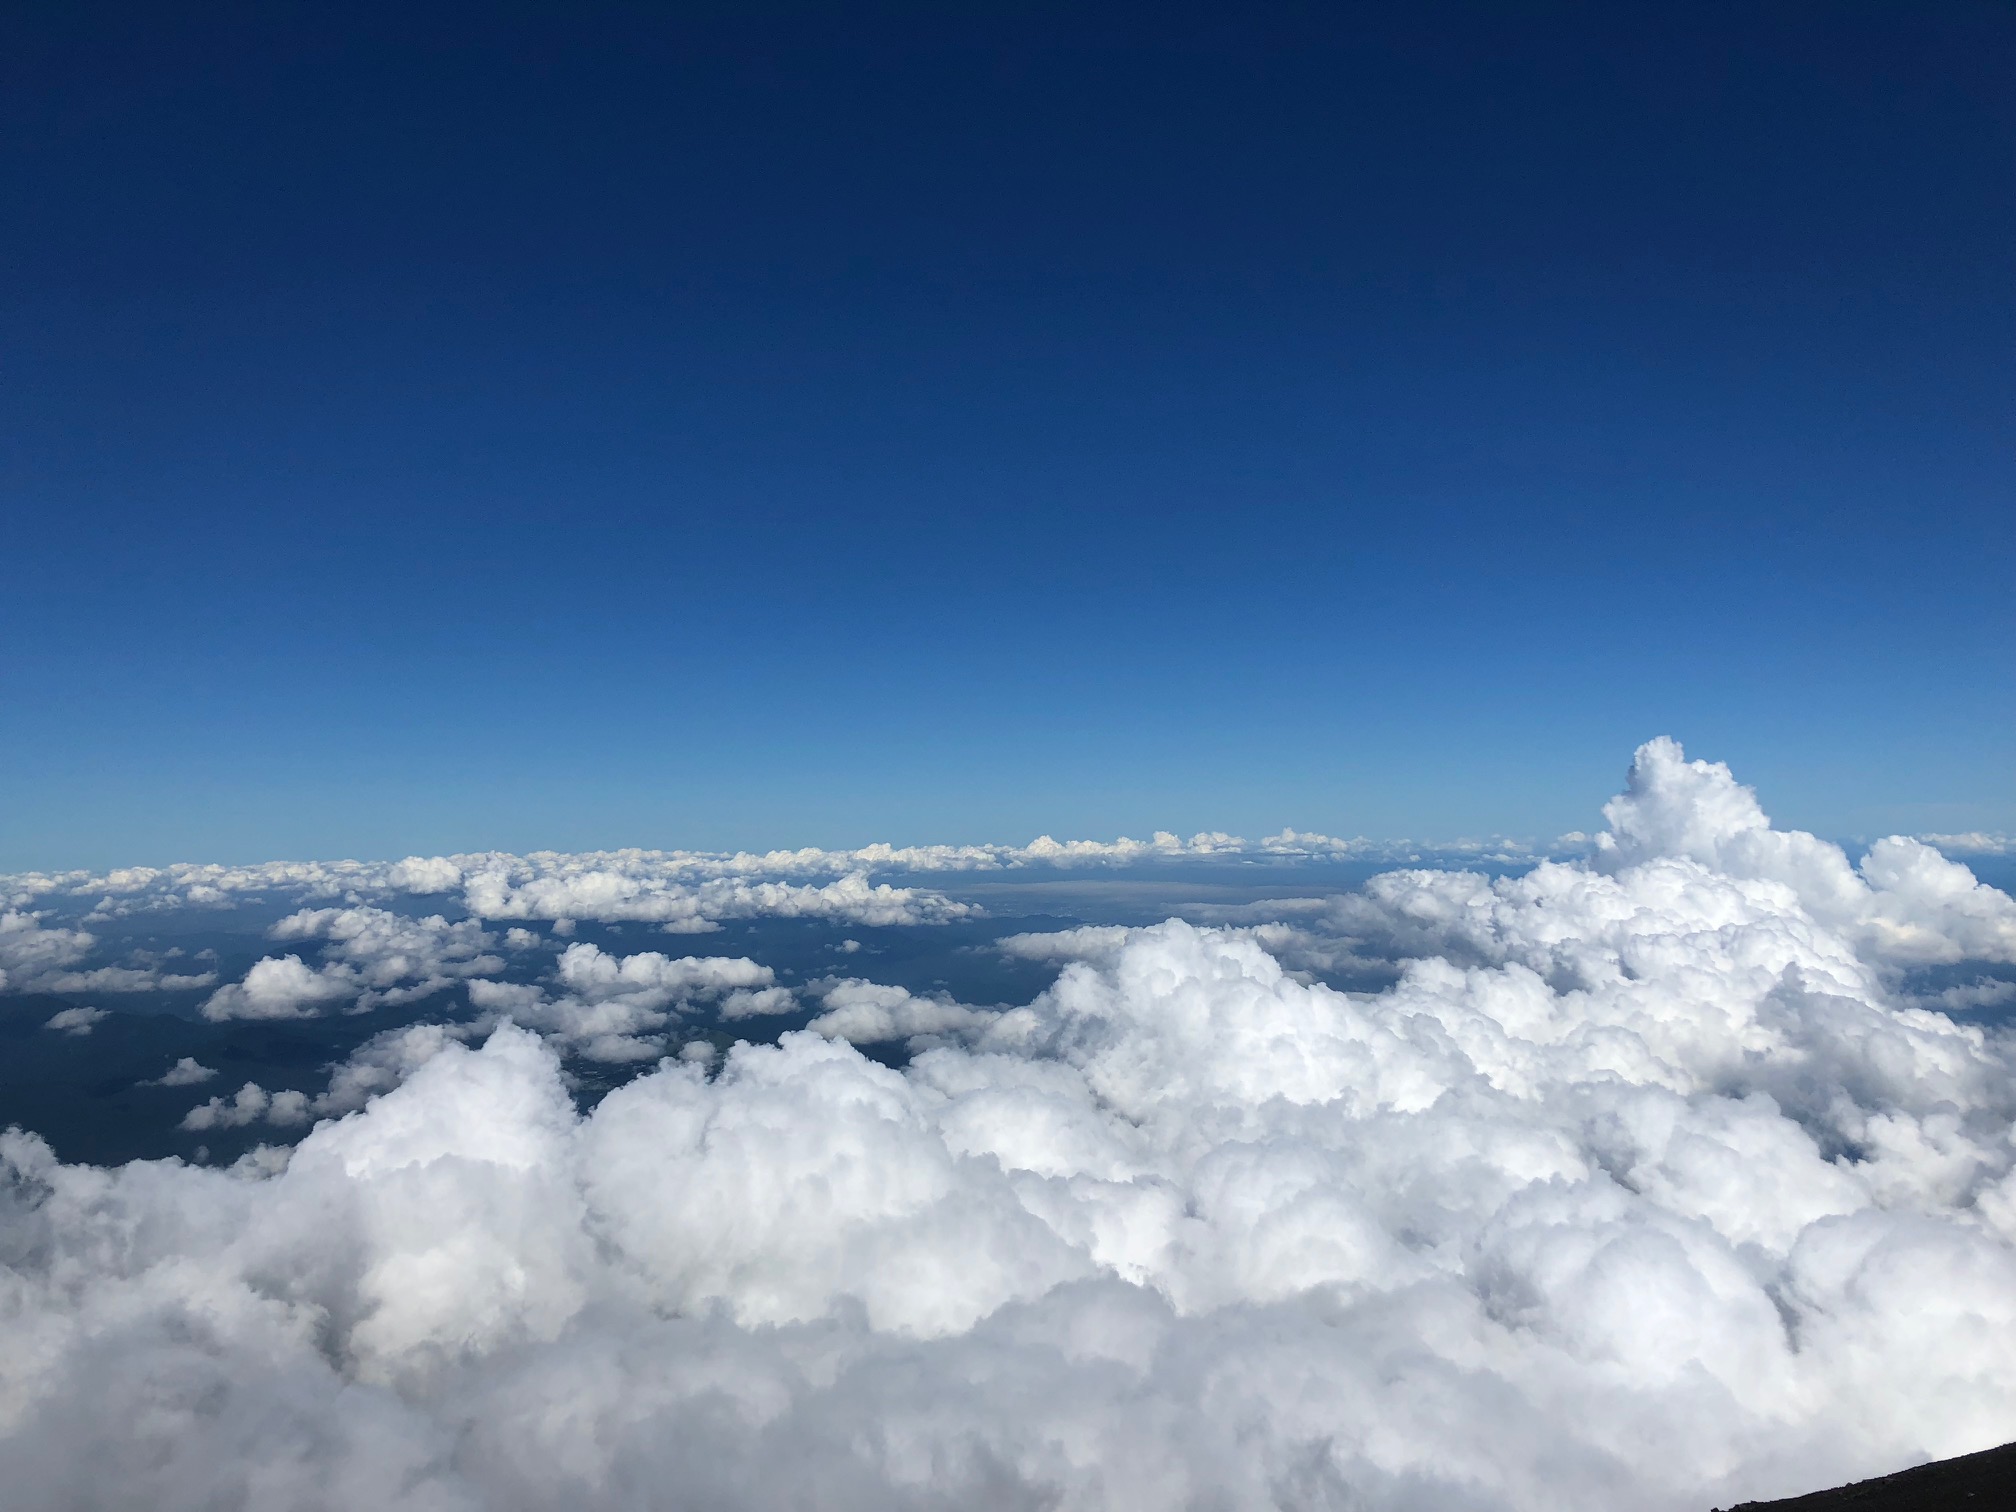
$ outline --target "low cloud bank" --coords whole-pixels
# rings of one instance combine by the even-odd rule
[[[1009,948],[1068,964],[1031,1004],[987,1011],[850,978],[818,982],[819,1031],[658,1067],[577,1114],[552,1044],[509,1024],[475,1048],[438,1026],[383,1036],[340,1072],[302,1144],[221,1170],[147,1161],[112,1171],[59,1164],[31,1134],[0,1139],[0,1482],[23,1509],[103,1505],[447,1509],[586,1507],[1052,1508],[1697,1509],[1833,1483],[2016,1437],[2016,1062],[2007,1039],[1909,1004],[1898,984],[1923,965],[2016,960],[2016,903],[1917,841],[1884,841],[1859,866],[1813,837],[1775,830],[1726,769],[1648,744],[1586,857],[1513,879],[1408,871],[1270,928],[1090,930]],[[654,1032],[689,997],[770,991],[754,962],[583,951],[517,1009],[568,1036]],[[1398,962],[1385,991],[1333,991],[1296,967],[1329,951]],[[904,1071],[870,1062],[846,1040],[923,1036]],[[253,1089],[213,1101],[219,1123],[272,1117]]]
[[[878,877],[1117,867],[1258,858],[1279,861],[1531,861],[1540,853],[1525,842],[1501,838],[1436,842],[1348,839],[1287,829],[1257,841],[1219,832],[1104,841],[1037,838],[1026,845],[896,846],[880,843],[846,851],[816,848],[736,853],[631,849],[580,853],[489,853],[409,858],[396,862],[277,862],[246,866],[194,864],[0,876],[0,907],[23,911],[40,901],[87,908],[86,919],[107,920],[171,908],[223,909],[278,899],[312,903],[383,904],[413,897],[451,897],[472,919],[638,921],[658,924],[669,932],[705,932],[728,920],[768,917],[820,918],[875,925],[940,923],[973,916],[977,910],[932,888],[873,880]]]

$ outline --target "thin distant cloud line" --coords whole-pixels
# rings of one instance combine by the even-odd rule
[[[1393,863],[1468,861],[1512,863],[1581,857],[1594,843],[1589,834],[1574,830],[1547,842],[1502,835],[1438,840],[1347,838],[1289,828],[1254,841],[1219,830],[1184,837],[1158,830],[1148,839],[1057,840],[1045,833],[1027,844],[924,845],[719,851],[639,848],[465,852],[391,860],[280,860],[247,864],[184,862],[96,871],[86,868],[0,873],[0,893],[15,908],[41,896],[166,899],[171,893],[192,904],[223,902],[231,894],[295,888],[307,895],[335,896],[347,891],[426,895],[459,891],[472,876],[563,874],[591,869],[680,880],[863,874],[921,874],[1239,860]],[[1950,856],[2016,855],[2016,837],[1999,831],[1910,835]],[[1851,845],[1868,845],[1867,837],[1852,837]]]

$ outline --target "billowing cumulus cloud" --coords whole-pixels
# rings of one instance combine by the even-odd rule
[[[746,1017],[788,1010],[795,1002],[789,991],[776,985],[772,970],[744,957],[670,957],[653,951],[617,958],[588,943],[576,943],[563,950],[551,986],[484,981],[471,983],[470,996],[475,1006],[538,1031],[564,1053],[611,1063],[655,1059],[667,1049],[662,1031],[686,1007],[701,1001],[714,1003],[724,1018]]]
[[[1596,864],[1609,873],[1656,858],[1693,860],[1734,879],[1780,883],[1795,893],[1801,906],[1823,923],[1857,938],[1873,958],[1899,964],[1967,959],[2016,961],[2016,903],[1925,843],[1900,836],[1879,840],[1853,868],[1840,847],[1809,835],[1772,829],[1754,794],[1719,763],[1687,760],[1676,742],[1660,738],[1640,750],[1627,790],[1604,807],[1610,830],[1596,839]]]
[[[497,940],[472,919],[452,923],[439,914],[413,920],[373,906],[302,910],[281,920],[269,932],[274,940],[327,940],[321,952],[326,964],[352,969],[363,988],[363,1004],[399,1004],[431,994],[461,978],[496,974],[504,969],[504,959],[491,951]]]
[[[1790,964],[1794,940],[1808,944],[1801,970],[1860,992],[1874,992],[1873,977],[1931,963],[2016,962],[2016,902],[1929,846],[1901,836],[1880,840],[1856,866],[1836,844],[1771,827],[1753,794],[1721,764],[1687,760],[1675,742],[1660,739],[1641,749],[1626,791],[1604,807],[1611,828],[1595,838],[1590,864],[1543,863],[1520,878],[1494,881],[1463,872],[1394,872],[1329,905],[1329,931],[1389,953],[1443,955],[1501,963],[1515,960],[1540,973],[1603,971],[1611,961],[1650,967],[1647,952],[1670,950],[1676,914],[1782,939],[1771,959]]]
[[[186,1115],[180,1125],[184,1130],[193,1131],[238,1127],[262,1121],[280,1126],[304,1123],[309,1118],[310,1104],[306,1094],[295,1089],[271,1094],[258,1084],[247,1082],[232,1098],[214,1097]]]
[[[310,1016],[326,1006],[355,999],[363,989],[357,970],[340,961],[312,969],[296,954],[259,959],[243,980],[218,989],[202,1006],[203,1017],[215,1021],[234,1019],[283,1019]]]
[[[317,1116],[341,1115],[365,1107],[373,1098],[395,1087],[448,1046],[461,1043],[479,1031],[475,1026],[423,1023],[387,1030],[369,1040],[335,1068],[327,1089],[313,1100],[310,1110]]]
[[[754,962],[574,947],[479,1045],[441,1027],[380,1036],[337,1073],[301,1144],[223,1169],[141,1161],[115,1171],[62,1165],[30,1134],[0,1140],[12,1187],[0,1208],[0,1482],[23,1509],[102,1505],[446,1509],[586,1507],[1055,1508],[1694,1509],[1823,1485],[2016,1436],[2016,1060],[2005,1037],[1912,1004],[1901,984],[1927,964],[2009,961],[2014,903],[1916,841],[1885,842],[1859,864],[1811,837],[1774,830],[1730,774],[1660,742],[1644,748],[1586,861],[1543,864],[1518,879],[1403,871],[1273,929],[1164,925],[1017,940],[1011,951],[1064,963],[1054,985],[1024,1005],[986,1011],[852,977],[810,984],[815,1031],[659,1065],[580,1112],[548,1035],[658,1036],[685,998],[772,990]],[[1346,993],[1291,968],[1325,949],[1391,963],[1390,986]],[[282,1096],[252,1085],[196,1109],[218,1128],[271,1120]],[[922,1038],[903,1070],[868,1060],[850,1039]]]
[[[822,982],[817,988],[823,1010],[806,1026],[811,1032],[857,1044],[919,1039],[947,1035],[967,1035],[994,1027],[995,1014],[958,1003],[945,996],[919,996],[902,987],[851,978]]]
[[[371,905],[301,910],[279,920],[267,933],[279,941],[320,941],[320,964],[312,968],[297,954],[267,957],[255,963],[243,980],[218,989],[203,1005],[203,1016],[212,1020],[307,1017],[336,1005],[361,1009],[417,1001],[465,979],[503,971],[506,961],[491,951],[497,940],[472,919],[452,923],[438,914],[414,920]]]

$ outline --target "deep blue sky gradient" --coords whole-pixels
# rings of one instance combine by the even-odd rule
[[[0,867],[630,844],[732,847],[1296,827],[1417,837],[1589,827],[1637,740],[1667,731],[1759,784],[1773,813],[1830,834],[2016,826],[2016,527],[2010,449],[2016,381],[2016,7],[1831,3],[953,6],[15,6],[0,25]]]

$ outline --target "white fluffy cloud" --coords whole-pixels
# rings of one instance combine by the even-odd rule
[[[1974,1013],[2016,1003],[2016,980],[1998,979],[1984,979],[1951,986],[1936,991],[1914,995],[1913,1001],[1916,1006],[1931,1008],[1948,1013]]]
[[[108,966],[82,970],[73,969],[98,942],[89,931],[42,924],[40,915],[17,910],[0,911],[0,992],[84,993],[198,989],[214,982],[214,974],[166,974],[156,966]]]
[[[899,846],[879,843],[845,851],[816,848],[733,853],[628,849],[587,853],[475,854],[406,858],[397,862],[280,862],[246,866],[194,864],[0,876],[0,907],[21,910],[41,899],[88,906],[87,922],[166,909],[226,909],[281,900],[328,905],[382,904],[413,896],[459,895],[467,913],[479,919],[654,921],[674,932],[704,932],[721,920],[768,916],[829,918],[871,925],[937,923],[973,916],[977,910],[913,882],[883,883],[874,878],[1042,869],[1128,867],[1248,857],[1280,861],[1372,860],[1397,863],[1462,860],[1531,860],[1536,852],[1525,842],[1501,837],[1434,842],[1352,839],[1286,829],[1255,841],[1220,832],[1198,832],[1187,839],[1160,830],[1146,840],[1057,840],[1045,834],[1025,845]]]
[[[310,1103],[305,1093],[291,1090],[271,1093],[256,1083],[247,1082],[232,1098],[215,1097],[190,1111],[180,1123],[182,1129],[192,1131],[239,1127],[262,1121],[282,1127],[306,1123],[310,1112]]]
[[[260,959],[242,981],[218,989],[203,1006],[203,1016],[212,1020],[309,1017],[339,1003],[361,1009],[414,1002],[466,979],[503,971],[505,960],[489,951],[497,941],[474,920],[451,922],[439,915],[411,919],[377,907],[359,906],[300,910],[278,921],[267,933],[279,941],[323,941],[320,966],[311,967],[296,953]]]
[[[85,1036],[91,1033],[96,1024],[110,1016],[106,1011],[95,1007],[79,1006],[61,1010],[46,1021],[45,1028],[75,1036]]]
[[[1644,746],[1633,766],[1627,790],[1604,807],[1610,830],[1597,838],[1597,866],[1610,872],[1651,859],[1686,859],[1705,865],[1732,879],[1783,884],[1815,919],[1858,940],[1871,956],[1896,965],[1974,959],[2016,962],[2016,901],[1978,882],[1969,870],[1920,841],[1898,835],[1878,841],[1857,866],[1851,866],[1841,847],[1806,834],[1772,829],[1752,790],[1737,783],[1725,764],[1687,760],[1676,741],[1661,738]]]
[[[374,1098],[402,1084],[406,1078],[451,1044],[459,1044],[478,1031],[469,1025],[415,1024],[385,1031],[363,1044],[335,1069],[328,1088],[313,1100],[312,1111],[319,1116],[339,1115],[363,1108]]]
[[[963,1005],[946,998],[918,996],[902,987],[849,978],[817,984],[823,1011],[806,1026],[812,1033],[857,1044],[977,1034],[994,1026],[997,1016],[992,1012]]]
[[[1516,881],[1403,872],[1311,924],[1406,958],[1390,989],[1350,994],[1296,977],[1275,955],[1302,935],[1166,925],[1058,942],[1059,980],[1027,1006],[973,1016],[897,1072],[843,1042],[959,1007],[853,979],[819,986],[827,1030],[659,1067],[577,1113],[552,1045],[510,1026],[470,1049],[445,1030],[366,1047],[350,1088],[293,1153],[227,1170],[143,1161],[112,1171],[58,1164],[31,1135],[0,1138],[14,1190],[0,1206],[0,1481],[22,1509],[105,1505],[450,1509],[632,1506],[665,1497],[717,1507],[1692,1509],[1793,1492],[2005,1440],[2016,1430],[2016,1069],[2008,1039],[1904,1003],[1895,985],[1907,968],[2002,951],[2008,901],[1900,843],[1857,871],[1808,838],[1770,830],[1726,772],[1647,746],[1589,864],[1547,865]],[[580,945],[536,1000],[581,1009],[766,989],[752,963],[648,954],[620,959]],[[271,1120],[279,1097],[253,1085],[195,1111],[216,1126]]]
[[[504,959],[491,952],[497,940],[472,919],[452,923],[440,914],[411,919],[374,906],[301,910],[279,921],[268,933],[276,940],[327,940],[321,952],[325,963],[350,968],[363,988],[360,1005],[399,1004],[432,994],[463,978],[494,974],[504,969]]]
[[[214,1078],[218,1074],[214,1068],[204,1066],[193,1057],[184,1056],[178,1059],[176,1063],[160,1077],[141,1084],[168,1087],[178,1087],[201,1084]]]
[[[734,1018],[786,1011],[795,1004],[790,992],[776,985],[772,970],[744,957],[672,957],[653,951],[618,958],[589,943],[576,943],[562,952],[555,974],[555,993],[536,985],[481,981],[470,983],[471,1001],[494,1015],[537,1030],[565,1053],[610,1063],[654,1059],[665,1052],[664,1030],[683,1008],[700,1001],[714,1002],[723,1017]]]
[[[39,979],[49,976],[81,959],[95,942],[87,931],[44,926],[37,915],[17,910],[0,912],[0,990],[25,991]]]
[[[86,970],[52,972],[23,985],[29,990],[52,993],[106,992],[110,993],[197,990],[214,985],[216,978],[215,972],[189,973],[162,972],[159,968],[106,966]]]
[[[929,890],[871,882],[858,871],[823,885],[717,877],[690,884],[649,865],[561,864],[571,860],[592,863],[607,858],[549,858],[548,870],[501,866],[469,875],[463,901],[470,915],[484,919],[649,920],[670,933],[708,932],[719,927],[720,920],[760,917],[824,918],[873,925],[936,923],[975,915],[979,910]]]
[[[243,980],[218,989],[203,1005],[202,1015],[213,1022],[234,1019],[281,1019],[311,1016],[326,1006],[356,998],[363,988],[356,969],[340,962],[318,968],[310,968],[298,955],[289,954],[277,957],[264,957],[252,966]]]
[[[1973,831],[1961,833],[1928,833],[1918,837],[1921,841],[1951,855],[1975,855],[2004,856],[2016,854],[2016,837],[2007,834]]]
[[[1706,949],[1719,931],[1754,943],[1739,967],[1751,973],[1795,967],[1807,979],[1865,995],[1909,968],[1966,961],[2016,963],[2016,900],[1978,882],[1968,869],[1915,840],[1896,836],[1876,843],[1857,866],[1837,846],[1805,833],[1772,829],[1755,796],[1721,764],[1687,760],[1676,742],[1658,739],[1640,750],[1625,792],[1604,807],[1611,828],[1595,838],[1589,864],[1544,862],[1521,877],[1492,880],[1472,873],[1402,871],[1376,877],[1362,892],[1331,900],[1306,928],[1338,945],[1391,954],[1523,965],[1551,980],[1593,980],[1674,965],[1688,948]],[[1687,936],[1676,937],[1677,921],[1688,921]]]

